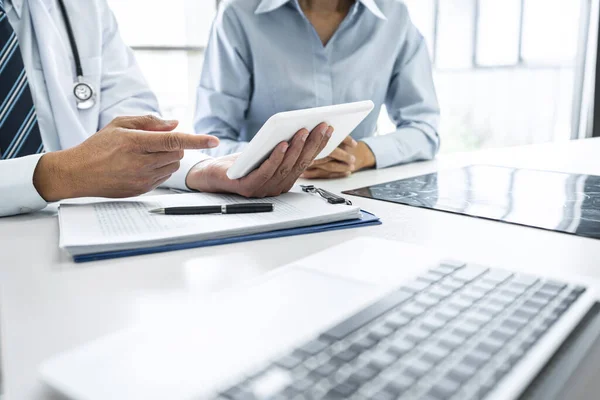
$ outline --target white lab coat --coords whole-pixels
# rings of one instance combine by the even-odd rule
[[[64,0],[80,55],[86,81],[96,89],[97,99],[95,106],[88,110],[78,110],[72,91],[76,78],[74,60],[62,16],[56,0],[4,0],[9,20],[17,34],[35,105],[42,137],[46,151],[54,151],[70,148],[79,144],[119,116],[130,115],[159,114],[158,102],[143,77],[131,51],[123,42],[119,34],[117,23],[105,0]],[[41,156],[37,155],[10,160],[0,160],[0,216],[19,214],[41,209],[47,205],[34,188],[32,181],[34,171]],[[185,178],[189,169],[206,156],[195,152],[186,154],[180,170],[167,182],[167,186],[185,189]]]

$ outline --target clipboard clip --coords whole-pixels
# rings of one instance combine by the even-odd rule
[[[333,204],[341,204],[352,205],[352,202],[349,200],[323,189],[315,187],[314,185],[301,185],[302,191],[306,193],[317,194],[326,199],[328,203]]]

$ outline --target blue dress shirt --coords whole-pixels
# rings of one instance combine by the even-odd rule
[[[324,47],[312,24],[305,16],[297,0],[229,0],[222,3],[212,29],[197,95],[195,132],[217,135],[222,141],[218,148],[210,151],[211,155],[221,155],[240,151],[254,136],[269,117],[278,112],[345,103],[370,99],[376,104],[375,111],[352,132],[353,138],[364,141],[375,154],[377,168],[433,158],[439,147],[438,125],[439,121],[439,107],[432,77],[432,68],[425,41],[411,21],[406,7],[400,0],[357,0],[329,43]],[[376,136],[378,113],[384,103],[397,128],[395,132]]]

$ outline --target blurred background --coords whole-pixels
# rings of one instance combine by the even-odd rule
[[[441,134],[444,153],[584,138],[592,135],[596,56],[597,50],[598,0],[405,0],[413,20],[426,39],[434,65],[434,76],[442,110]],[[128,44],[133,47],[144,74],[159,98],[164,115],[182,120],[182,127],[191,131],[196,88],[202,66],[203,53],[219,0],[170,0],[168,4],[157,0],[108,0],[120,24],[121,33]],[[379,125],[380,134],[394,129],[383,109]]]

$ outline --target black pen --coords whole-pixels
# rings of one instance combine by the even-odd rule
[[[255,213],[272,212],[275,206],[271,203],[241,203],[239,204],[203,206],[179,207],[162,208],[150,210],[150,213],[170,215],[190,215],[213,214],[236,214]]]

